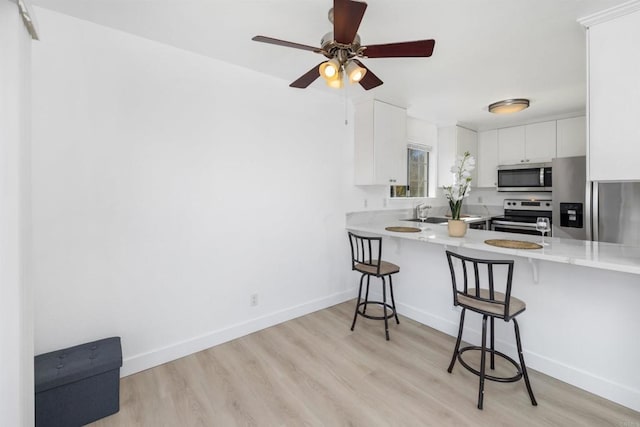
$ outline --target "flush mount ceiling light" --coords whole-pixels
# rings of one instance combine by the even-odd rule
[[[508,114],[518,112],[523,110],[529,107],[530,103],[529,99],[518,98],[520,99],[511,99],[499,101],[489,105],[488,110],[489,112],[497,114]]]

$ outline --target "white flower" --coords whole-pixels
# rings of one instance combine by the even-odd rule
[[[453,219],[459,219],[463,199],[469,196],[470,192],[470,185],[472,180],[470,171],[472,171],[475,167],[475,159],[471,156],[469,152],[465,152],[463,156],[458,156],[455,163],[450,170],[454,175],[454,183],[450,186],[444,186],[445,193],[450,205]]]

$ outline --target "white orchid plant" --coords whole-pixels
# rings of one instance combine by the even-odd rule
[[[443,186],[451,211],[452,219],[459,221],[463,200],[470,195],[471,176],[471,172],[475,167],[475,158],[467,151],[462,155],[457,157],[456,163],[451,167],[451,171],[454,175],[454,183],[449,186]]]

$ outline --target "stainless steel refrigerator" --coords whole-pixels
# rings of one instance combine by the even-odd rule
[[[552,169],[553,190],[552,194],[553,204],[552,224],[554,237],[571,238],[625,244],[640,247],[640,182],[586,182],[586,156],[577,157],[559,158],[553,160]]]

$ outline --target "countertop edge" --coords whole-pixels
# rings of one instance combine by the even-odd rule
[[[458,238],[448,236],[447,229],[444,225],[432,224],[428,231],[423,231],[419,233],[399,233],[385,230],[386,226],[397,226],[399,222],[379,223],[375,222],[363,224],[348,224],[345,229],[356,232],[361,232],[396,238],[459,248],[463,248],[544,261],[560,263],[640,275],[640,248],[616,244],[556,238],[547,238],[551,245],[542,249],[526,250],[495,247],[484,243],[484,240],[496,238],[537,242],[541,237],[527,235],[479,230],[468,230],[466,237]],[[579,251],[590,255],[579,256],[574,254]],[[623,252],[633,252],[632,256]],[[573,253],[562,253],[572,251]]]

